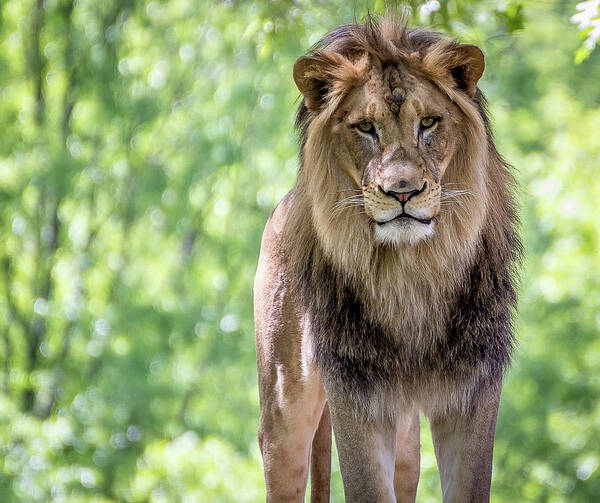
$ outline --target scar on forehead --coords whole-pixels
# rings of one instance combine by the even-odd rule
[[[404,94],[405,94],[403,90],[401,88],[397,87],[392,90],[393,101],[396,105],[400,106],[404,101],[405,97]]]
[[[399,111],[402,104],[404,103],[406,91],[400,87],[390,87],[390,90],[384,95],[384,99],[387,104],[392,112],[392,113],[397,114]]]
[[[376,112],[376,106],[375,102],[371,102],[368,106],[367,110],[367,114],[371,117],[374,117]]]

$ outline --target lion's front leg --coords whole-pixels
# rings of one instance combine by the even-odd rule
[[[294,380],[280,367],[274,374],[272,382],[263,376],[261,380],[261,411],[259,429],[259,443],[263,459],[268,502],[277,503],[303,503],[307,483],[311,446],[325,403],[324,391],[319,376],[313,373],[305,379]]]
[[[449,416],[430,418],[432,436],[440,474],[444,503],[489,503],[492,465],[493,444],[500,396],[501,382],[480,391],[475,399],[470,413],[466,415],[457,413]]]
[[[418,411],[413,411],[404,415],[398,419],[395,468],[394,481],[395,494],[397,503],[414,503],[415,501],[420,472],[420,419]]]
[[[395,422],[388,418],[366,419],[361,417],[338,386],[324,379],[338,454],[346,503],[395,503],[394,488],[394,475],[397,431]]]

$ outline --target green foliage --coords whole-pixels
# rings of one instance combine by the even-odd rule
[[[364,16],[367,8],[350,2],[246,2],[106,0],[8,0],[0,4],[0,314],[0,493],[2,501],[135,502],[263,501],[264,485],[257,443],[258,401],[252,319],[252,284],[262,229],[269,213],[294,183],[298,149],[292,127],[298,94],[291,78],[293,61],[333,26]],[[600,380],[600,266],[596,204],[600,197],[600,184],[595,173],[600,155],[600,56],[596,51],[578,66],[571,60],[580,43],[570,19],[575,4],[514,1],[489,2],[455,1],[412,1],[411,22],[444,31],[485,49],[488,65],[481,85],[489,97],[498,147],[519,170],[524,235],[527,247],[517,326],[521,343],[505,385],[498,427],[493,483],[494,501],[589,502],[600,494]],[[440,501],[440,490],[430,438],[425,427],[419,501]],[[339,468],[334,464],[332,500],[343,501]],[[383,11],[385,3],[375,1],[370,10]]]
[[[600,0],[589,0],[576,4],[577,13],[571,18],[572,23],[577,23],[582,38],[585,39],[582,45],[575,51],[575,63],[579,64],[590,56],[600,38]]]

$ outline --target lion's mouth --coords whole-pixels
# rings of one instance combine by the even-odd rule
[[[375,220],[376,224],[380,226],[387,224],[391,222],[406,218],[414,220],[420,223],[428,225],[435,220],[435,216],[427,219],[419,218],[404,212],[399,215],[393,218],[386,221],[379,221]]]

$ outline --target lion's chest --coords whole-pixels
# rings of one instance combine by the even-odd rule
[[[337,288],[335,272],[323,270],[309,289],[307,312],[310,318],[311,340],[315,359],[324,374],[343,383],[349,393],[366,398],[379,389],[401,390],[406,395],[424,396],[440,392],[450,397],[461,393],[457,390],[474,389],[485,376],[499,376],[508,361],[511,347],[510,316],[506,303],[491,301],[482,303],[476,285],[457,294],[454,301],[444,305],[407,295],[389,296],[378,315],[387,315],[387,325],[374,320],[373,311],[350,287]]]

